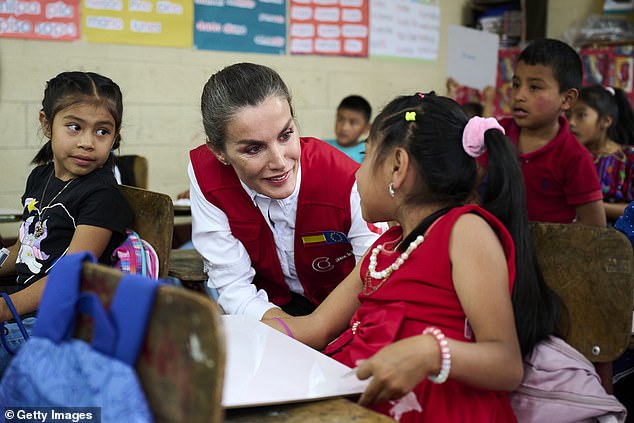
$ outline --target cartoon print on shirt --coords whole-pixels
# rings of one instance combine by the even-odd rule
[[[40,247],[41,241],[46,238],[48,233],[47,228],[47,223],[45,220],[40,226],[42,230],[38,237],[35,232],[31,233],[30,232],[35,216],[30,216],[20,225],[20,239],[21,245],[17,259],[17,263],[24,263],[32,273],[37,274],[41,271],[42,264],[37,260],[44,261],[49,258],[49,255],[42,251]],[[34,203],[28,203],[27,209],[31,210],[32,204],[34,207]]]
[[[48,226],[51,210],[59,206],[63,211],[65,218],[70,220],[75,228],[76,227],[75,220],[62,202],[58,202],[48,205],[40,210],[37,206],[39,202],[37,199],[30,197],[24,201],[24,207],[30,215],[20,226],[20,240],[21,244],[16,263],[24,263],[34,275],[40,273],[44,262],[49,259],[50,254],[42,250],[41,244],[48,236]],[[57,213],[58,218],[60,213]]]
[[[403,414],[413,411],[415,412],[422,413],[422,408],[414,392],[410,391],[409,393],[397,400],[392,400],[388,402],[392,405],[392,407],[389,412],[391,417],[393,417],[396,421],[400,421]]]

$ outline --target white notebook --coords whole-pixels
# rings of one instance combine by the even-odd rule
[[[226,336],[227,356],[222,405],[227,408],[249,407],[353,395],[363,392],[369,380],[359,381],[350,368],[266,325],[255,319],[246,316],[222,315],[222,321]]]

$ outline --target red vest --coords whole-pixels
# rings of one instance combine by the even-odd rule
[[[306,297],[315,304],[319,304],[354,268],[356,261],[347,235],[351,225],[350,194],[359,165],[337,149],[315,138],[300,138],[301,148],[301,185],[299,193],[295,227],[294,256],[296,271]],[[222,165],[204,144],[189,153],[199,187],[207,200],[227,215],[232,234],[246,247],[256,273],[253,283],[260,289],[264,289],[273,303],[282,306],[290,301],[291,293],[285,281],[275,247],[273,235],[262,214],[242,186],[232,167]]]

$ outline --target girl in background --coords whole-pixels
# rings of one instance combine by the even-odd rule
[[[623,215],[625,207],[634,199],[633,177],[634,149],[634,114],[624,91],[618,88],[595,85],[582,88],[577,101],[567,114],[571,130],[580,142],[587,147],[593,158],[601,184],[604,205],[608,222],[613,224],[617,218]]]
[[[29,332],[32,327],[49,271],[63,255],[74,252],[90,251],[104,263],[111,264],[110,259],[113,251],[125,238],[125,230],[132,220],[132,211],[119,191],[112,169],[112,150],[119,148],[123,107],[121,91],[116,83],[104,76],[89,72],[64,72],[47,82],[39,118],[42,131],[48,140],[31,162],[37,165],[29,175],[22,199],[24,210],[18,240],[10,249],[10,256],[0,270],[0,276],[16,275],[18,290],[9,297]],[[5,324],[6,342],[13,351],[25,341],[15,323]],[[6,302],[2,299],[0,303],[0,321],[7,321],[13,318]],[[12,357],[4,348],[0,348],[0,375]]]
[[[546,286],[532,255],[523,180],[515,151],[495,119],[469,118],[455,101],[428,93],[395,98],[373,122],[367,143],[366,154],[357,176],[363,217],[368,221],[397,221],[374,244],[355,269],[310,316],[268,319],[264,322],[356,369],[359,379],[373,377],[359,401],[402,422],[516,422],[507,394],[518,386],[523,376],[522,356],[529,354],[537,343],[554,332],[559,310],[558,300]],[[487,183],[481,195],[481,205],[470,204],[478,183],[476,158],[488,150]]]

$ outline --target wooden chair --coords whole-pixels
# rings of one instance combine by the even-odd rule
[[[159,277],[164,277],[168,276],[169,264],[173,232],[174,219],[173,204],[171,199],[168,195],[126,185],[120,185],[120,190],[132,208],[134,215],[134,220],[130,227],[135,231],[144,239],[149,242],[156,251],[159,258]]]
[[[148,189],[148,161],[145,157],[138,155],[122,155],[116,157],[115,161],[121,175],[121,183],[127,185],[134,186],[139,188]]]
[[[546,282],[562,299],[567,307],[568,318],[564,317],[560,323],[566,341],[578,350],[592,363],[606,363],[614,361],[628,348],[632,334],[632,314],[634,307],[634,257],[632,247],[626,236],[613,228],[602,228],[573,224],[531,223],[531,231],[536,250],[537,258]]]
[[[137,373],[156,422],[218,423],[223,420],[224,413],[221,405],[225,358],[225,344],[218,307],[211,299],[179,287],[164,285],[158,289],[147,330],[146,337],[136,364]],[[84,263],[82,269],[81,290],[97,293],[104,304],[109,305],[122,273],[117,270],[100,264]],[[92,330],[91,319],[83,318],[78,321],[75,336],[88,342],[91,338]]]

